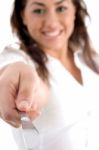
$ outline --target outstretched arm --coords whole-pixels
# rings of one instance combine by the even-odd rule
[[[0,70],[0,117],[5,121],[15,127],[19,127],[20,125],[20,115],[19,111],[26,111],[30,117],[32,119],[33,119],[39,115],[40,115],[41,109],[46,105],[48,97],[48,87],[41,79],[38,75],[36,71],[32,66],[32,65],[25,64],[24,62],[16,62],[9,64],[4,67]]]

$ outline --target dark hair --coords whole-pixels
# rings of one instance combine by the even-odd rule
[[[23,24],[21,15],[23,10],[24,10],[25,6],[26,6],[27,0],[15,0],[14,5],[14,6],[11,18],[11,24],[13,31],[14,32],[15,32],[20,40],[21,43],[21,47],[25,47],[22,49],[31,56],[30,57],[34,60],[38,67],[37,70],[40,76],[44,79],[48,79],[48,71],[45,64],[46,64],[47,58],[45,54],[35,43],[36,43],[30,36],[27,30],[25,25]],[[74,30],[69,40],[69,50],[70,48],[73,52],[74,51],[78,48],[81,48],[83,53],[83,57],[87,65],[96,72],[98,73],[97,66],[96,68],[96,63],[94,62],[92,54],[93,54],[93,50],[91,47],[89,36],[87,30],[85,23],[86,16],[87,17],[89,17],[86,6],[83,0],[72,0],[74,5],[76,8],[76,17],[75,21]]]

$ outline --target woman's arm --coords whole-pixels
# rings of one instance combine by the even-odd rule
[[[14,62],[2,67],[2,68],[0,71],[0,115],[3,120],[15,127],[19,127],[20,125],[20,118],[19,111],[26,111],[30,117],[32,119],[33,119],[39,115],[42,108],[43,107],[44,107],[47,102],[48,92],[48,87],[39,77],[36,71],[33,67],[32,65],[26,64],[25,63],[21,61],[16,61],[18,62]]]

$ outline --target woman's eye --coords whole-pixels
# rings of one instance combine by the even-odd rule
[[[45,10],[43,9],[36,9],[32,12],[38,14],[40,14],[41,15],[45,13]]]
[[[67,7],[61,6],[57,8],[57,12],[63,12],[67,10]]]

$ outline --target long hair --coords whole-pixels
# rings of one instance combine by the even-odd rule
[[[28,0],[15,0],[14,3],[13,10],[11,18],[11,22],[12,30],[16,34],[20,41],[20,44],[21,50],[25,51],[32,59],[33,60],[35,61],[37,68],[36,68],[39,75],[43,80],[48,81],[48,71],[46,67],[47,58],[45,54],[42,49],[39,48],[36,43],[31,37],[28,32],[26,27],[23,23],[21,15],[22,12],[25,8],[27,1]]]
[[[91,44],[91,42],[88,32],[85,21],[87,16],[90,20],[90,16],[87,10],[87,7],[84,1],[82,0],[73,0],[73,2],[76,8],[76,14],[75,25],[74,30],[69,40],[69,46],[73,51],[77,50],[78,48],[82,50],[82,52],[83,58],[86,64],[95,72],[99,74],[99,66],[97,64],[96,60],[94,59],[97,54],[93,48]],[[72,45],[74,46],[73,49],[72,49]]]
[[[11,24],[13,31],[14,32],[16,33],[21,43],[21,47],[23,47],[23,50],[30,55],[30,57],[34,60],[38,67],[37,66],[37,70],[39,74],[42,78],[43,79],[48,79],[48,71],[46,67],[46,64],[47,58],[45,54],[42,49],[39,48],[35,43],[36,43],[31,37],[28,32],[26,27],[23,23],[21,15],[22,11],[24,10],[26,6],[27,0],[15,0],[13,8],[13,10],[11,18]],[[93,50],[90,43],[90,39],[88,34],[85,22],[86,17],[89,17],[86,6],[83,0],[72,0],[74,5],[76,8],[76,17],[74,26],[74,30],[72,34],[69,39],[69,49],[70,49],[74,52],[78,48],[82,49],[83,57],[87,65],[94,71],[98,73],[97,67],[96,64],[93,59]]]

